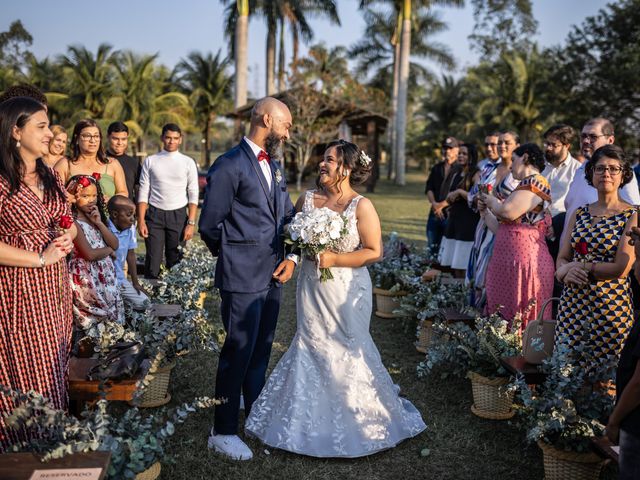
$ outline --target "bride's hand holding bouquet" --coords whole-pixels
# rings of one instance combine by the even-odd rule
[[[334,278],[329,268],[334,265],[336,253],[334,251],[348,232],[347,221],[346,217],[328,208],[324,207],[306,212],[298,212],[287,228],[285,242],[295,246],[303,251],[304,255],[315,258],[320,276],[321,282]]]

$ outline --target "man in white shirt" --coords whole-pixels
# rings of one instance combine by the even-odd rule
[[[178,248],[182,243],[191,239],[194,235],[199,193],[197,167],[194,159],[183,154],[178,151],[182,141],[182,132],[178,125],[170,123],[163,126],[161,139],[164,147],[162,151],[145,159],[141,170],[138,197],[138,231],[145,240],[146,251],[145,264],[145,278],[155,278],[159,276],[163,253],[165,258],[166,266],[170,268],[180,261],[181,256]]]
[[[581,152],[588,162],[594,151],[607,144],[613,144],[615,140],[614,128],[612,123],[607,118],[597,117],[590,120],[583,126],[580,138]],[[575,175],[565,199],[566,216],[564,226],[566,227],[568,220],[576,209],[581,206],[595,202],[598,198],[596,189],[588,184],[585,177],[585,162],[580,168],[576,170]],[[633,179],[620,190],[620,196],[622,200],[632,205],[640,205],[640,194],[637,179]],[[563,236],[568,232],[564,231]]]
[[[552,201],[550,207],[555,240],[548,242],[550,252],[555,262],[559,247],[559,243],[565,220],[565,199],[576,172],[582,164],[571,156],[570,149],[574,136],[574,129],[567,124],[558,124],[549,128],[543,135],[546,166],[541,174],[549,181]]]

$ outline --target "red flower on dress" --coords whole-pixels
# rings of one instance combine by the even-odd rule
[[[81,277],[79,274],[73,274],[73,280],[74,284],[79,285],[81,285],[82,284]]]
[[[99,273],[98,278],[101,284],[106,284],[106,280],[103,274],[101,273]]]
[[[81,187],[86,187],[90,186],[91,182],[88,178],[83,176],[78,179],[78,185],[83,186]]]
[[[71,217],[67,215],[62,215],[59,221],[59,226],[64,230],[70,229],[73,224],[74,223],[72,217]]]
[[[97,181],[99,181],[101,177],[101,174],[97,172],[93,172],[91,176]]]
[[[487,193],[491,193],[491,192],[493,188],[494,187],[490,184],[487,184],[486,189],[487,187]]]
[[[575,249],[576,253],[577,253],[582,256],[586,256],[589,252],[588,248],[588,244],[586,241],[582,240],[576,244]]]

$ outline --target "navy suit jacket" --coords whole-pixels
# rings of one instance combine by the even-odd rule
[[[216,266],[215,285],[219,289],[232,292],[253,293],[263,291],[272,286],[272,274],[278,264],[285,259],[284,227],[293,217],[295,210],[288,193],[284,173],[276,161],[271,160],[272,184],[271,193],[251,147],[243,140],[234,148],[217,158],[207,174],[207,184],[199,224],[199,233],[213,255],[218,257]]]

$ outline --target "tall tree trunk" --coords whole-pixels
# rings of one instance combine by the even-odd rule
[[[403,0],[403,23],[401,39],[398,94],[398,103],[396,119],[396,143],[397,147],[396,170],[396,176],[395,183],[403,187],[406,183],[406,163],[405,148],[406,140],[407,106],[408,84],[411,29],[411,0]]]
[[[206,121],[204,127],[202,131],[203,141],[201,147],[201,164],[204,168],[208,169],[210,164],[210,135],[211,117],[209,116]]]
[[[400,49],[400,38],[402,30],[402,15],[398,14],[397,23],[394,35],[392,39],[392,44],[394,47],[393,78],[392,85],[391,110],[388,130],[389,136],[390,155],[388,160],[387,179],[391,179],[394,171],[394,165],[397,159],[396,130],[396,119],[398,100]]]
[[[285,87],[285,46],[284,35],[285,25],[284,18],[281,18],[280,23],[279,39],[278,78],[278,91],[280,92],[284,91]]]
[[[273,25],[269,25],[267,34],[266,53],[266,90],[267,96],[273,96],[276,92],[275,78],[276,56],[276,27],[275,23]]]
[[[299,53],[299,45],[300,41],[299,36],[299,32],[296,26],[293,24],[291,25],[292,33],[292,67],[294,71],[296,70]]]
[[[247,51],[248,39],[248,29],[249,7],[248,0],[237,0],[238,16],[235,31],[235,106],[236,110],[247,103],[247,83],[248,61]]]

